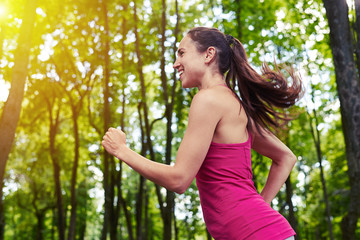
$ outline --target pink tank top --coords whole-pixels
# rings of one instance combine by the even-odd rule
[[[206,225],[210,233],[215,240],[241,240],[245,239],[250,240],[283,240],[296,234],[287,220],[267,203],[263,199],[257,192],[252,181],[253,174],[251,168],[251,146],[252,138],[250,133],[249,138],[245,143],[229,144],[211,143],[208,153],[196,177],[196,183],[199,191],[201,204]]]

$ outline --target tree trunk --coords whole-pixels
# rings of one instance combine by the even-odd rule
[[[109,195],[110,201],[109,206],[110,204],[110,211],[109,215],[110,223],[109,227],[110,229],[110,239],[112,240],[116,240],[117,238],[117,225],[118,221],[117,220],[116,209],[117,209],[114,203],[115,203],[115,191],[117,176],[116,165],[114,157],[110,156],[110,167],[109,171],[110,175]]]
[[[322,164],[322,160],[323,156],[321,148],[320,137],[320,133],[318,129],[318,123],[317,116],[315,108],[313,111],[314,115],[315,124],[315,128],[314,130],[313,124],[313,120],[309,114],[309,118],[310,128],[316,150],[320,171],[321,184],[322,184],[324,200],[326,209],[326,218],[328,223],[329,235],[330,239],[332,240],[334,239],[333,235],[331,219],[331,214],[328,196],[327,191],[326,183],[324,175],[324,172]]]
[[[64,210],[63,206],[61,186],[60,171],[60,167],[59,163],[58,154],[55,145],[57,132],[60,124],[59,119],[60,107],[58,107],[57,112],[55,117],[53,119],[53,113],[52,113],[54,105],[47,98],[47,103],[49,114],[49,131],[50,153],[50,157],[52,161],[53,167],[54,176],[55,190],[57,209],[57,218],[58,225],[57,225],[59,237],[59,240],[65,240],[65,225]]]
[[[102,9],[104,17],[104,27],[105,47],[103,52],[104,56],[104,89],[103,88],[104,94],[104,135],[108,129],[110,125],[110,118],[111,120],[110,111],[110,107],[109,100],[110,94],[109,90],[110,74],[109,67],[110,63],[109,50],[110,52],[109,31],[108,19],[107,6],[107,0],[102,0]],[[101,240],[105,240],[108,232],[110,221],[110,212],[112,208],[111,203],[110,193],[109,178],[109,161],[110,157],[108,153],[104,151],[103,181],[104,189],[104,195],[105,199],[104,204],[104,219]]]
[[[160,65],[161,71],[161,80],[163,91],[162,91],[165,104],[165,115],[167,124],[166,127],[167,134],[166,137],[165,163],[169,165],[171,163],[172,151],[172,146],[173,134],[171,126],[172,126],[172,119],[174,104],[174,100],[176,85],[176,76],[174,71],[173,83],[169,98],[168,84],[168,80],[166,76],[165,65],[166,65],[165,58],[165,53],[166,49],[165,46],[166,34],[165,36],[166,28],[166,10],[167,8],[165,0],[162,0],[161,42],[160,41],[161,49],[161,61]],[[164,226],[163,239],[172,239],[172,220],[174,215],[175,203],[175,194],[167,189],[166,194],[166,206],[163,211],[163,218]],[[175,43],[173,48],[174,52],[174,58],[176,58],[175,54],[176,52],[176,45],[179,29],[178,23],[179,25],[178,4],[176,0],[175,4],[175,8],[177,20],[174,32],[175,38]]]
[[[128,239],[130,240],[134,240],[132,226],[131,214],[130,214],[128,209],[127,208],[126,202],[124,198],[121,195],[121,201],[124,214],[125,214],[125,218],[127,223]]]
[[[179,234],[179,230],[177,224],[175,212],[174,210],[173,214],[173,218],[174,234],[174,239],[177,240],[179,239],[178,232]]]
[[[32,33],[34,26],[36,14],[36,10],[37,0],[27,0],[26,2],[23,20],[21,25],[17,48],[15,52],[14,63],[11,86],[8,98],[3,108],[0,120],[0,195],[0,240],[4,239],[5,224],[3,200],[3,192],[5,169],[9,154],[15,137],[15,133],[20,114],[22,99],[23,101],[25,83],[28,71],[29,56],[31,45]]]
[[[149,239],[148,233],[149,227],[149,220],[150,222],[149,215],[149,201],[150,195],[148,191],[147,192],[147,187],[145,184],[145,193],[144,214],[144,230],[143,232],[145,239]]]
[[[81,240],[85,240],[86,231],[87,223],[87,216],[88,200],[85,200],[85,206],[82,206],[85,208],[84,215],[85,215],[84,219],[85,219],[84,221],[80,222],[79,230],[79,234],[78,239]]]
[[[118,190],[117,193],[117,202],[115,212],[114,220],[115,230],[118,225],[121,207],[124,206],[124,212],[129,233],[129,239],[131,240],[133,239],[132,230],[132,225],[128,218],[129,213],[126,206],[126,202],[123,202],[122,189],[122,174],[123,166],[122,161],[119,161],[119,169],[117,173],[116,181],[115,183]],[[121,129],[124,130],[125,128],[126,97],[125,88],[127,79],[121,75],[119,78],[121,79],[122,99],[122,111],[120,122]],[[121,41],[121,45],[122,61],[121,65],[123,70],[126,68],[125,61],[125,38],[123,37]],[[122,32],[122,36],[126,36],[126,20],[123,16],[121,26]],[[126,9],[127,11],[128,5],[127,4],[123,4],[123,8],[126,13]],[[117,232],[113,235],[117,238]],[[119,233],[121,239],[121,229]]]
[[[141,240],[143,239],[142,230],[143,230],[142,225],[143,205],[144,193],[144,188],[145,178],[140,175],[139,176],[139,187],[137,195],[136,204],[136,238],[137,240]]]
[[[76,229],[77,207],[76,185],[77,179],[77,174],[79,158],[79,153],[80,143],[78,127],[78,118],[79,112],[78,114],[79,108],[78,110],[74,104],[73,102],[72,109],[73,131],[75,143],[74,146],[74,159],[72,171],[71,184],[70,189],[71,187],[71,211],[69,227],[68,232],[68,240],[74,240],[76,236]],[[68,100],[72,101],[71,99]],[[81,98],[80,101],[82,101]]]
[[[241,42],[242,40],[242,25],[241,21],[242,11],[242,0],[235,0],[236,6],[237,6],[237,10],[235,12],[236,20],[238,31],[237,29],[238,37],[238,38]]]
[[[289,208],[289,215],[288,219],[290,224],[294,230],[296,233],[297,231],[297,220],[295,216],[293,203],[292,200],[293,190],[291,180],[291,176],[290,174],[285,183],[286,189],[286,201]],[[299,235],[297,232],[296,238],[299,239]]]
[[[356,33],[356,37],[356,39],[354,39],[356,43],[355,49],[356,55],[356,63],[357,69],[360,69],[360,34],[357,34],[358,33],[360,33],[360,0],[355,0],[355,6],[356,20],[354,24],[354,29]],[[360,74],[360,72],[358,75],[359,78]]]
[[[149,151],[151,159],[155,161],[155,155],[153,149],[152,142],[150,136],[151,135],[150,131],[150,127],[148,114],[148,110],[146,102],[146,89],[144,76],[143,71],[143,64],[141,55],[140,50],[140,42],[138,34],[138,25],[137,6],[135,1],[134,4],[134,17],[135,27],[134,31],[135,35],[135,46],[136,54],[138,61],[137,67],[137,71],[139,75],[141,96],[141,101],[139,104],[139,116],[141,133],[142,141],[142,148],[141,155],[146,156],[146,152]],[[140,176],[138,197],[137,202],[136,211],[137,235],[137,239],[141,239],[142,234],[141,230],[142,220],[142,198],[140,198],[140,194],[142,196],[144,189],[143,184],[144,186],[145,179],[141,176]],[[141,110],[142,109],[144,114],[142,118]],[[160,205],[160,210],[164,207]],[[142,123],[142,119],[144,120],[144,124]]]
[[[45,212],[43,211],[41,211],[36,214],[37,221],[36,230],[36,240],[43,240],[44,238],[43,239],[44,224]]]
[[[360,122],[360,82],[357,73],[356,65],[354,59],[354,52],[348,15],[348,7],[345,0],[323,0],[330,29],[330,43],[333,55],[338,93],[339,96],[342,121],[346,150],[350,191],[350,200],[347,213],[342,220],[341,224],[343,239],[351,240],[355,239],[355,233],[360,212]]]
[[[140,175],[139,178],[139,187],[137,195],[136,204],[136,239],[139,240],[143,239],[142,224],[143,209],[144,187],[145,183],[145,179],[144,177]],[[147,112],[144,108],[146,108],[142,105],[146,105],[141,103],[138,106],[138,110],[140,126],[141,136],[141,144],[142,148],[140,153],[142,156],[146,156],[146,152],[149,147],[145,140],[147,137],[144,130],[143,118],[145,117],[148,119]],[[141,101],[145,103],[146,100],[144,95]],[[142,108],[144,111],[144,117],[142,115]],[[145,84],[141,84],[142,85],[142,89],[144,88]],[[143,79],[140,81],[143,83]]]

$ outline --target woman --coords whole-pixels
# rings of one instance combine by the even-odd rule
[[[198,27],[190,30],[180,43],[174,67],[178,71],[183,88],[197,87],[199,91],[193,98],[189,112],[188,126],[177,153],[175,165],[171,166],[148,160],[127,147],[125,134],[120,130],[112,128],[105,134],[102,144],[107,151],[127,164],[146,178],[174,192],[184,193],[196,176],[205,222],[210,233],[216,239],[267,239],[276,240],[293,239],[295,233],[286,220],[276,211],[270,207],[270,203],[276,195],[287,178],[296,161],[294,154],[267,129],[280,126],[277,120],[290,120],[273,109],[291,107],[301,95],[301,81],[289,71],[294,80],[290,87],[279,71],[272,71],[264,64],[262,77],[249,65],[244,48],[238,40],[213,28]],[[272,163],[266,185],[259,195],[256,190],[252,181],[251,160],[251,147],[259,153],[272,159]],[[240,96],[236,95],[235,86],[239,89]]]

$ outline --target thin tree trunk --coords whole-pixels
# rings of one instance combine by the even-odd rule
[[[114,237],[116,237],[117,240],[118,232],[119,219],[121,207],[121,195],[122,187],[121,189],[122,182],[121,178],[122,170],[122,165],[120,160],[120,168],[117,172],[114,168],[115,172],[114,188],[117,188],[117,196],[116,206],[114,206],[114,217],[113,221],[114,221],[112,225],[113,225],[115,229],[112,229],[113,233],[112,233]],[[120,226],[119,234],[121,237],[121,228]]]
[[[351,240],[355,239],[355,233],[357,226],[358,219],[360,215],[360,125],[360,83],[357,72],[354,56],[353,42],[352,40],[348,15],[348,8],[346,0],[323,0],[330,29],[330,43],[333,55],[338,94],[339,96],[342,121],[346,150],[350,191],[350,199],[347,214],[343,217],[341,226],[343,239]],[[356,29],[358,35],[360,30]]]
[[[52,204],[42,204],[42,200],[44,200],[39,195],[41,191],[43,191],[33,180],[29,180],[31,192],[33,193],[33,198],[31,202],[31,208],[28,201],[25,202],[25,206],[18,198],[18,206],[30,212],[34,212],[37,222],[36,221],[35,232],[35,239],[38,240],[43,240],[44,238],[43,234],[44,230],[44,221],[46,212],[52,207]],[[35,203],[40,202],[38,205]]]
[[[143,200],[145,179],[143,176],[139,175],[139,187],[136,200],[136,239],[139,240],[143,239],[142,230]],[[147,149],[148,146],[145,141],[146,137],[144,130],[143,122],[143,118],[141,110],[143,109],[141,102],[138,106],[138,110],[140,126],[141,135],[141,144],[142,148],[141,151],[141,155],[145,157]],[[146,99],[142,99],[143,102]],[[147,114],[146,117],[148,117]]]
[[[134,30],[135,36],[135,41],[136,55],[138,60],[137,69],[139,75],[141,95],[141,101],[139,104],[139,118],[141,122],[140,125],[142,140],[142,148],[141,155],[146,156],[147,149],[149,151],[151,159],[155,161],[155,155],[153,150],[152,143],[150,136],[151,135],[150,131],[150,127],[148,113],[148,108],[146,102],[146,89],[144,76],[143,71],[143,65],[142,58],[140,52],[140,42],[138,34],[138,27],[137,8],[136,1],[134,1],[134,12],[135,32]],[[145,180],[142,176],[140,176],[139,187],[137,202],[136,211],[137,235],[137,239],[142,239],[142,233],[141,229],[142,223],[142,207],[143,205],[141,196],[143,195],[144,187],[143,187]],[[141,114],[141,108],[144,114],[142,118]],[[142,124],[142,119],[144,119],[144,124]],[[164,206],[160,206],[161,210]],[[143,128],[145,131],[144,133]]]
[[[285,182],[286,190],[286,202],[289,208],[288,219],[289,222],[292,227],[297,234],[296,235],[296,239],[300,239],[300,235],[297,231],[297,229],[298,223],[295,215],[294,206],[292,201],[293,193],[293,188],[291,180],[291,172]],[[286,135],[285,133],[286,138],[285,142],[289,145],[289,141],[288,137],[289,135],[289,131],[286,131]]]
[[[117,171],[116,170],[116,165],[114,157],[110,156],[109,169],[109,174],[110,174],[109,178],[110,182],[109,183],[109,199],[110,203],[109,204],[110,208],[109,215],[110,222],[109,223],[110,239],[112,240],[116,240],[117,238],[117,230],[116,211],[116,206],[114,205],[115,197],[115,189],[117,176],[116,178]]]
[[[77,207],[76,185],[77,179],[77,174],[79,158],[79,153],[80,143],[78,125],[78,118],[79,112],[78,114],[79,109],[75,107],[77,106],[72,105],[72,113],[73,127],[74,141],[75,139],[74,148],[74,159],[72,171],[71,184],[70,189],[71,187],[71,211],[69,227],[68,232],[68,240],[74,240],[76,235],[76,229]],[[71,98],[70,101],[72,101]],[[82,101],[81,98],[80,101]]]
[[[286,189],[286,201],[289,208],[289,215],[288,219],[290,224],[294,230],[297,234],[295,238],[299,239],[299,233],[297,233],[297,224],[297,220],[295,216],[294,207],[292,200],[293,190],[291,180],[291,176],[290,174],[285,183]]]
[[[117,223],[118,223],[117,219],[116,210],[116,206],[114,205],[115,197],[115,191],[117,176],[116,165],[114,157],[110,157],[110,167],[109,171],[110,175],[110,184],[109,188],[110,192],[109,194],[110,198],[110,212],[109,216],[110,220],[110,226],[109,224],[110,230],[110,239],[112,240],[116,240],[117,238]]]
[[[85,201],[85,205],[82,207],[86,208],[84,210],[85,220],[82,222],[80,222],[79,231],[79,235],[78,239],[81,240],[85,240],[86,229],[87,225],[87,219],[86,221],[87,216],[88,200],[87,198]]]
[[[174,210],[173,215],[173,219],[174,233],[175,240],[178,240],[179,239],[178,232],[179,234],[179,230],[177,224],[175,212]]]
[[[42,240],[44,239],[43,235],[44,227],[44,223],[45,213],[44,211],[40,211],[40,212],[36,214],[37,223],[36,228],[36,240]]]
[[[332,228],[331,217],[329,201],[328,197],[326,184],[322,163],[323,154],[322,153],[320,139],[320,134],[318,128],[318,122],[315,108],[313,111],[314,115],[315,124],[315,128],[314,130],[313,123],[312,124],[313,120],[309,114],[309,120],[311,133],[313,138],[314,144],[316,148],[317,156],[319,164],[321,181],[322,186],[323,190],[323,194],[325,203],[327,220],[328,224],[329,234],[330,239],[332,240],[334,239],[333,234]]]
[[[171,163],[172,144],[172,140],[173,136],[171,127],[172,125],[173,101],[169,100],[168,87],[167,88],[168,81],[166,76],[165,67],[165,46],[166,34],[165,36],[166,28],[166,1],[162,0],[162,9],[161,32],[161,60],[160,64],[161,72],[161,80],[163,91],[162,91],[165,104],[165,115],[167,122],[166,129],[167,133],[166,140],[165,161],[166,165]],[[172,217],[174,206],[174,193],[166,189],[166,205],[163,212],[164,213],[163,218],[163,239],[167,239],[170,240],[172,237]]]
[[[136,204],[136,224],[137,222],[136,229],[136,238],[137,240],[141,240],[143,239],[142,230],[143,230],[142,225],[143,205],[144,193],[144,189],[145,179],[143,176],[139,175],[139,187],[137,195]]]
[[[15,53],[11,87],[8,98],[3,108],[0,119],[0,194],[0,240],[4,239],[5,224],[3,198],[3,192],[5,169],[6,165],[11,149],[15,136],[16,127],[20,116],[21,106],[24,94],[24,87],[28,71],[29,57],[32,35],[35,21],[37,0],[27,0],[26,2],[23,19],[18,40],[18,45]]]
[[[92,78],[91,77],[94,72],[94,69],[92,69],[87,73],[88,81],[83,81],[82,86],[87,88],[82,91],[76,86],[71,88],[71,90],[68,89],[69,85],[63,84],[60,81],[59,84],[62,87],[63,91],[67,96],[71,107],[73,127],[74,145],[74,155],[71,178],[70,189],[70,202],[71,208],[69,225],[68,234],[68,240],[74,240],[76,237],[77,206],[77,175],[79,163],[80,153],[80,145],[79,128],[78,121],[81,109],[82,111],[83,102],[87,94],[90,94],[92,82]],[[72,57],[67,50],[67,46],[63,45],[63,50],[65,53],[69,62],[73,69],[73,73],[80,79],[81,73],[79,74]],[[54,62],[58,75],[61,77],[62,73],[56,65]],[[89,118],[91,123],[91,115],[89,109]],[[86,80],[86,77],[81,80]]]
[[[242,40],[242,25],[241,21],[242,11],[242,0],[235,0],[235,3],[237,7],[237,10],[235,12],[237,27],[238,38],[241,42]]]
[[[50,236],[51,235],[50,239],[53,240],[55,239],[55,234],[56,218],[56,211],[54,207],[52,210],[52,221],[51,228],[51,232]]]
[[[108,16],[107,7],[107,0],[102,0],[102,9],[104,17],[104,27],[105,47],[103,52],[105,61],[104,64],[104,124],[104,135],[108,129],[110,125],[111,118],[110,113],[110,106],[109,102],[110,94],[109,90],[110,74],[109,65],[110,67],[110,60],[109,53],[110,49],[109,34]],[[110,214],[112,207],[111,203],[112,201],[110,197],[109,172],[109,161],[110,157],[108,153],[104,150],[104,164],[103,175],[104,195],[105,199],[104,204],[105,208],[104,213],[104,219],[101,240],[105,240],[109,229],[110,219]]]
[[[148,108],[146,102],[146,90],[143,71],[143,65],[142,58],[140,52],[140,42],[138,34],[138,23],[137,12],[136,1],[134,1],[134,22],[135,28],[134,32],[135,36],[135,43],[136,55],[138,60],[137,69],[139,75],[141,91],[141,104],[144,114],[144,123],[146,139],[146,148],[149,152],[150,158],[151,159],[155,161],[155,156],[153,148],[153,146],[151,138],[151,130],[149,122],[148,113]],[[155,184],[156,189],[156,193],[158,198],[161,215],[163,220],[165,219],[164,216],[164,206],[160,189],[160,186],[156,185]]]
[[[127,225],[128,237],[129,240],[134,240],[133,234],[132,225],[131,215],[128,209],[127,208],[126,202],[124,198],[121,195],[121,200],[123,211],[124,212]]]
[[[122,205],[124,205],[127,212],[126,202],[123,202],[122,191],[122,175],[123,165],[121,160],[119,163],[119,170],[117,174],[116,186],[118,190],[117,193],[117,201],[115,213],[115,217],[114,222],[115,220],[115,226],[118,226],[119,216],[120,216],[120,212]],[[120,122],[121,129],[124,130],[125,128],[125,117],[126,107],[125,109],[126,103],[126,93],[125,95],[126,78],[122,76],[120,77],[121,81],[122,85],[121,84],[122,92],[122,112]],[[121,41],[121,45],[122,61],[121,65],[123,70],[124,70],[126,66],[125,63],[125,37],[123,37]],[[121,26],[122,30],[122,36],[126,36],[126,21],[125,17],[123,17]],[[130,233],[129,234],[129,239],[133,239],[132,233],[132,226],[131,222],[126,219],[126,223],[129,224],[128,229],[131,229]],[[125,13],[129,5],[125,4],[124,3],[123,7]],[[126,218],[127,218],[129,214],[124,212]],[[121,237],[121,229],[119,233],[120,235],[120,239]]]
[[[53,115],[53,111],[54,103],[51,103],[49,99],[47,99],[47,103],[49,114],[49,131],[50,153],[50,157],[52,161],[54,176],[55,190],[57,210],[57,226],[58,230],[59,240],[65,240],[65,221],[63,204],[61,186],[60,172],[60,168],[58,156],[58,152],[55,147],[56,143],[56,137],[60,122],[59,119],[60,107],[58,107],[55,118]]]
[[[148,233],[149,221],[149,203],[149,192],[147,191],[147,187],[145,184],[145,193],[144,214],[144,232],[143,230],[144,237],[145,239],[149,239]]]

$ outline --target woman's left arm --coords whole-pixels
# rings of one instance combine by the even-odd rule
[[[260,195],[264,198],[265,202],[269,203],[273,200],[288,177],[297,159],[290,149],[283,143],[274,135],[270,132],[266,130],[262,130],[263,137],[259,133],[255,134],[253,143],[252,148],[259,153],[271,159],[272,163],[266,183]]]
[[[179,193],[184,193],[196,175],[206,155],[212,139],[217,124],[221,116],[220,111],[216,111],[218,106],[212,93],[207,91],[200,91],[195,96],[190,107],[188,126],[177,153],[176,161],[174,165],[167,165],[150,160],[140,155],[127,147],[125,134],[120,130],[112,128],[105,134],[102,143],[104,147],[108,152],[124,162],[136,171],[146,178],[172,191]]]

